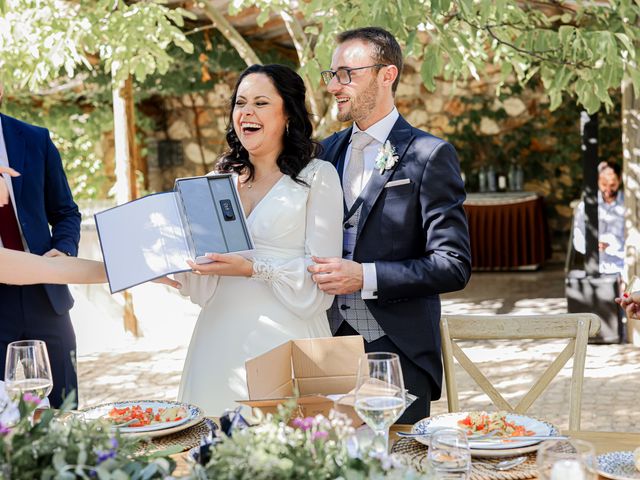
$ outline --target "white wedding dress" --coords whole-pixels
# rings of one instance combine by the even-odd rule
[[[220,416],[226,408],[235,408],[235,400],[248,399],[244,365],[247,359],[261,354],[291,339],[331,336],[325,311],[330,307],[333,297],[319,290],[307,270],[312,255],[324,257],[341,257],[343,202],[339,178],[335,168],[328,162],[313,159],[298,176],[310,186],[297,184],[285,174],[253,209],[246,221],[256,247],[253,253],[254,277],[202,276],[190,273],[175,275],[183,286],[180,292],[202,307],[190,344],[180,384],[179,400],[202,407],[207,415]]]

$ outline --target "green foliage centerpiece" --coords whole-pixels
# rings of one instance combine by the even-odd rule
[[[320,415],[287,421],[292,411],[291,406],[281,408],[278,415],[266,414],[256,411],[257,426],[235,431],[231,437],[226,438],[213,449],[210,461],[204,466],[196,465],[189,476],[190,480],[283,480],[304,479],[313,480],[336,479],[341,480],[390,479],[418,480],[432,478],[419,473],[402,463],[393,455],[380,457],[367,448],[360,448],[350,420],[345,415],[332,411],[328,417]]]
[[[165,478],[173,472],[176,463],[167,456],[167,451],[152,455],[139,455],[139,441],[123,437],[106,422],[98,421],[85,421],[81,416],[67,412],[74,399],[74,395],[68,396],[61,411],[44,410],[38,421],[33,424],[31,419],[40,401],[37,397],[25,393],[17,405],[7,404],[0,418],[0,480],[22,480],[45,479],[68,480],[80,479],[117,480],[146,480]]]

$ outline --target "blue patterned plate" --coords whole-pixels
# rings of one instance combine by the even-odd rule
[[[90,420],[103,419],[108,419],[108,414],[114,407],[120,409],[128,407],[140,406],[144,410],[150,408],[156,413],[161,409],[165,410],[174,407],[182,408],[186,411],[186,415],[179,420],[166,422],[156,423],[139,427],[129,427],[125,426],[121,427],[113,426],[124,434],[148,434],[151,432],[161,431],[166,434],[169,429],[173,432],[186,428],[196,423],[202,419],[203,413],[201,409],[196,406],[178,402],[170,401],[139,400],[133,401],[111,402],[82,410],[85,418]]]
[[[502,457],[519,455],[537,450],[541,440],[526,440],[505,442],[488,440],[476,441],[470,440],[469,445],[472,456],[483,457]],[[439,415],[423,419],[412,426],[412,433],[429,433],[432,429],[447,427],[458,427],[458,421],[463,419],[473,412],[466,411]],[[507,419],[532,431],[537,435],[547,435],[552,436],[559,435],[559,429],[550,423],[520,414],[507,413]],[[421,438],[417,437],[416,441],[429,445],[428,437]]]
[[[598,473],[606,478],[614,480],[629,480],[640,479],[640,472],[636,468],[634,462],[633,452],[629,451],[618,451],[600,455],[597,457],[598,465]]]

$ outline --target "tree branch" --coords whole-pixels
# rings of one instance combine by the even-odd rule
[[[202,2],[205,12],[222,35],[228,40],[248,66],[255,64],[262,64],[261,60],[252,48],[240,34],[224,16],[213,4],[211,0],[203,0]]]
[[[308,64],[308,61],[313,61],[313,56],[305,57],[305,51],[311,52],[309,46],[309,42],[300,23],[295,16],[284,9],[279,13],[292,40],[298,56],[300,67],[303,68]],[[308,75],[302,75],[307,91],[312,113],[315,117],[320,119],[323,115],[325,111],[322,98],[317,89],[313,85]]]

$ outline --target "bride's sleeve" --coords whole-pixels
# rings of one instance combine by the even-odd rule
[[[342,191],[338,175],[332,164],[323,161],[313,176],[307,182],[311,184],[307,202],[305,246],[305,256],[282,262],[272,258],[254,258],[254,279],[267,282],[272,288],[277,298],[299,317],[304,317],[329,308],[333,300],[333,295],[324,294],[316,285],[306,268],[313,263],[310,256],[327,257],[342,257],[342,230],[343,202]]]
[[[184,273],[178,273],[174,275],[175,280],[181,283],[182,287],[178,290],[182,295],[190,297],[191,301],[203,308],[213,295],[218,283],[219,276],[215,275],[200,275],[189,272]]]

